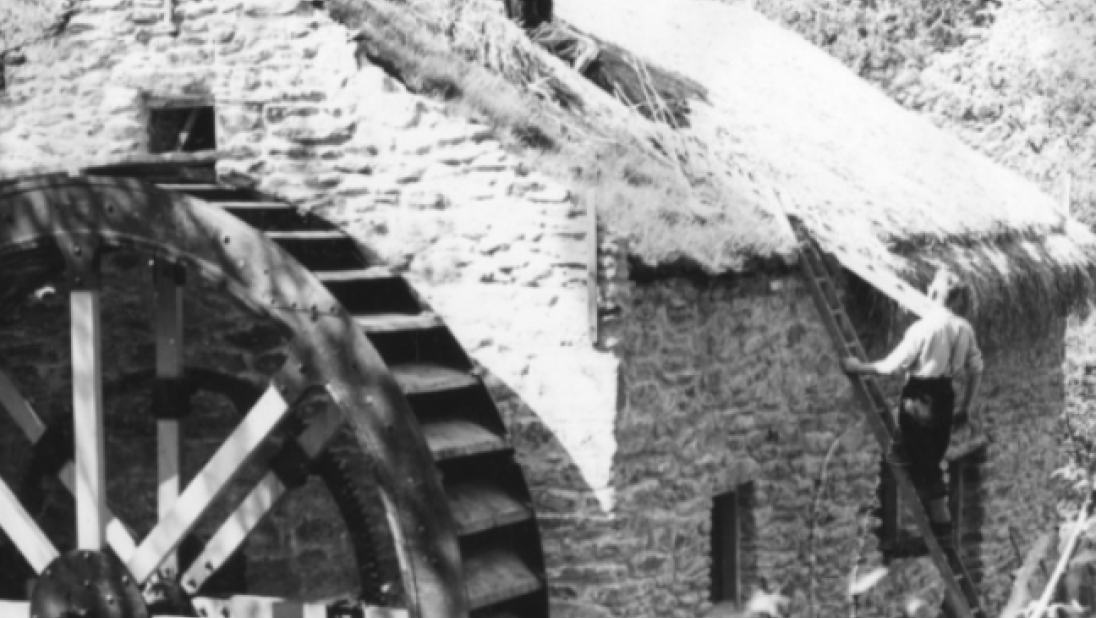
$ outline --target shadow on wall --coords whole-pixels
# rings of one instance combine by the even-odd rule
[[[496,375],[485,370],[484,379],[503,416],[519,463],[529,484],[543,540],[550,595],[553,602],[553,616],[560,613],[559,603],[578,600],[582,589],[597,584],[599,578],[610,584],[613,578],[584,567],[588,563],[622,559],[604,539],[606,527],[613,521],[613,491],[607,486],[598,487],[590,478],[598,476],[593,461],[582,462],[602,455],[607,464],[612,458],[612,451],[599,453],[596,444],[599,440],[608,444],[602,448],[614,448],[611,429],[602,436],[591,435],[588,441],[577,440],[570,450],[556,431],[568,432],[566,423],[554,431],[551,419],[540,416],[529,403]],[[573,410],[581,410],[584,402],[577,396],[573,401]],[[588,450],[576,453],[574,446]],[[582,413],[576,413],[580,426]]]

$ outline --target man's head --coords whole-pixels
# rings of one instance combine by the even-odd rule
[[[958,315],[965,315],[970,309],[971,301],[969,287],[953,272],[945,268],[939,268],[936,273],[933,280],[928,289],[928,296],[934,301],[946,307],[950,311]]]

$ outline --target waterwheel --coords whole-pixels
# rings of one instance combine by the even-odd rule
[[[514,460],[502,420],[475,367],[444,325],[402,278],[372,263],[354,240],[323,221],[250,190],[221,186],[214,181],[212,158],[200,155],[139,156],[113,165],[0,180],[0,307],[34,325],[52,315],[59,324],[42,327],[68,343],[49,357],[63,365],[72,393],[53,394],[35,379],[48,369],[0,374],[0,402],[24,438],[25,454],[4,458],[11,475],[0,483],[0,523],[9,543],[0,549],[0,612],[12,618],[184,615],[211,617],[380,616],[544,618],[547,600],[539,535],[526,484]],[[334,511],[349,564],[325,579],[320,591],[263,586],[260,567],[247,574],[249,551],[281,506],[299,495],[293,514]],[[207,303],[215,314],[230,309],[279,336],[276,354],[266,354],[262,371],[233,371],[188,350],[184,304],[204,295],[231,300]],[[113,319],[112,293],[145,294],[149,319],[121,335],[103,325]],[[137,339],[147,331],[146,365],[115,359],[113,336]],[[283,570],[322,574],[331,564],[279,557]],[[51,296],[62,310],[10,309],[21,300]]]

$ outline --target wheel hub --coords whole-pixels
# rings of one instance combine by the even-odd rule
[[[124,566],[113,554],[103,552],[78,550],[64,553],[52,562],[35,582],[31,597],[31,618],[148,618],[149,614],[139,589]]]

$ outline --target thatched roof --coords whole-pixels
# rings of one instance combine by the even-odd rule
[[[1026,180],[989,160],[921,117],[899,106],[818,48],[745,7],[706,0],[555,0],[557,15],[578,28],[636,53],[645,60],[704,85],[707,101],[692,101],[691,127],[685,130],[703,143],[707,167],[742,184],[768,210],[779,208],[802,219],[825,248],[841,248],[915,283],[922,284],[937,264],[948,264],[974,279],[981,313],[1013,310],[1016,301],[1041,307],[1073,308],[1090,298],[1096,266],[1096,236],[1064,214],[1057,201]],[[779,226],[754,229],[759,236],[781,235],[781,245],[794,242]],[[720,207],[733,210],[736,204],[722,203]]]

